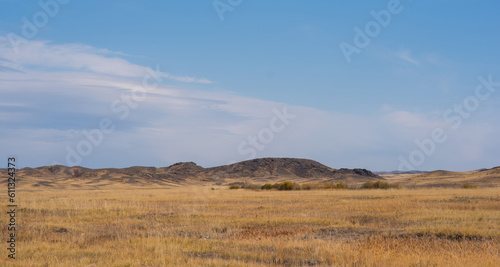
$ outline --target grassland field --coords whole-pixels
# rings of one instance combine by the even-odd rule
[[[6,207],[0,218],[0,234],[3,246],[0,266],[500,266],[500,196],[498,188],[459,189],[436,188],[432,189],[346,190],[279,191],[229,190],[227,186],[188,186],[175,188],[154,187],[150,188],[88,189],[27,189],[18,191],[16,260],[7,258],[8,218]]]

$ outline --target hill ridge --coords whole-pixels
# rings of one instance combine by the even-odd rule
[[[200,166],[193,162],[179,162],[166,167],[156,167],[134,166],[123,168],[108,168],[92,169],[79,166],[68,167],[61,165],[44,166],[35,168],[24,168],[17,171],[18,176],[25,177],[25,180],[44,179],[39,185],[47,185],[49,180],[53,183],[70,180],[87,180],[97,182],[109,181],[114,182],[136,183],[179,184],[194,184],[204,182],[209,182],[220,185],[252,179],[254,181],[279,181],[288,180],[315,181],[360,181],[385,179],[365,169],[335,169],[313,160],[297,158],[258,158],[225,165],[207,168]]]

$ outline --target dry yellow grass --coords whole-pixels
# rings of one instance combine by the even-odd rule
[[[0,266],[266,266],[270,265],[303,266],[500,266],[500,196],[498,188],[463,189],[371,190],[270,191],[230,190],[225,187],[185,187],[165,189],[160,187],[150,189],[129,187],[112,190],[19,190],[17,260],[8,260],[6,248],[0,259]],[[7,239],[7,215],[0,216],[2,241]]]
[[[476,171],[457,172],[447,171],[435,171],[419,174],[395,174],[383,175],[381,176],[390,181],[395,181],[408,188],[418,188],[441,187],[453,187],[458,188],[467,183],[480,187],[500,187],[500,167]]]

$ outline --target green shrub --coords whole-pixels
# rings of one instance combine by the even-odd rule
[[[388,182],[380,181],[376,181],[373,185],[374,188],[381,189],[387,189],[391,188],[391,186]]]
[[[270,190],[274,188],[273,185],[268,183],[269,184],[265,184],[261,186],[261,189],[264,190]]]
[[[283,183],[278,184],[278,190],[299,190],[302,188],[296,183],[288,181],[281,182]]]
[[[370,181],[366,181],[362,186],[363,189],[391,189],[389,188],[400,189],[401,187],[401,185],[397,183],[392,184],[384,181],[378,181],[374,182]]]
[[[335,189],[346,189],[348,188],[348,184],[347,183],[339,182],[341,183],[337,183],[335,186]]]
[[[366,189],[370,189],[374,188],[374,183],[370,181],[365,182],[362,186],[362,188]]]
[[[302,184],[301,187],[302,190],[309,190],[328,189],[347,189],[349,184],[341,182],[336,184],[335,184],[331,182],[325,182],[323,183],[310,183]]]
[[[475,189],[479,186],[476,185],[473,185],[468,183],[464,183],[461,187],[465,189]]]
[[[262,190],[274,190],[272,189],[279,190],[307,190],[330,189],[347,189],[349,184],[341,182],[336,184],[331,182],[317,183],[307,183],[300,185],[294,182],[288,181],[283,181],[285,182],[277,183],[273,184],[267,183],[259,187],[259,186],[251,184],[245,184],[241,186],[237,185],[231,185],[229,189],[237,189],[241,188],[245,189]]]
[[[323,184],[322,182],[321,188],[324,189],[334,189],[335,187],[335,185],[331,182],[324,182]]]

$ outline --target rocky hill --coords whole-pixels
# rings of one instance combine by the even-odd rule
[[[245,177],[258,178],[288,178],[292,179],[297,178],[309,178],[314,179],[318,178],[329,179],[344,179],[351,178],[367,180],[382,179],[381,177],[365,169],[334,169],[312,160],[292,158],[260,158],[223,166],[205,169],[205,175],[220,178],[241,178]]]
[[[83,181],[87,184],[125,183],[130,184],[160,184],[177,185],[207,183],[222,185],[237,182],[270,182],[292,180],[300,182],[315,181],[338,181],[355,182],[384,179],[366,169],[334,169],[312,160],[293,158],[260,158],[212,168],[204,168],[192,162],[183,162],[160,168],[135,166],[121,169],[112,168],[98,169],[92,169],[81,167],[69,167],[58,165],[33,168],[25,168],[17,171],[17,176],[21,177],[21,181],[30,183],[34,186],[54,186],[59,183],[81,184]]]

